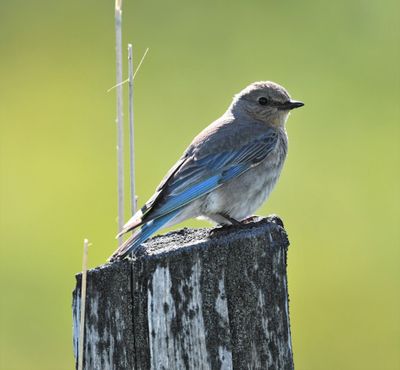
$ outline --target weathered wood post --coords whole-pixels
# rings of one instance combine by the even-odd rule
[[[134,259],[101,266],[88,272],[84,354],[84,369],[293,369],[292,351],[289,318],[286,270],[287,235],[280,220],[274,216],[240,227],[231,227],[220,230],[201,229],[197,230],[185,229],[148,240],[145,253]],[[81,276],[77,274],[77,285],[73,294],[74,344],[76,361],[79,336],[80,291]]]

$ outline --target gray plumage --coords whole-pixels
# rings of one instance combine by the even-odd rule
[[[138,227],[142,227],[113,254],[112,259],[123,257],[131,251],[135,251],[148,237],[160,228],[174,225],[190,218],[205,218],[220,224],[227,224],[242,220],[251,215],[265,202],[279,178],[287,153],[288,143],[285,125],[291,109],[301,107],[303,103],[292,100],[284,88],[272,82],[257,82],[250,85],[235,96],[227,111],[218,119],[196,136],[184,154],[163,179],[156,192],[143,208],[128,221],[119,235]]]

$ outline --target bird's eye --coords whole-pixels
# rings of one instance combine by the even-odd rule
[[[269,101],[268,99],[264,97],[260,97],[258,100],[258,103],[261,105],[267,105]]]

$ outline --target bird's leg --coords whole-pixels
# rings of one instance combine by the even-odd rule
[[[211,230],[210,235],[212,236],[225,231],[233,227],[243,225],[239,221],[235,219],[224,213],[218,213],[218,217],[219,216],[224,219],[224,220],[229,222],[229,224],[220,224],[221,226]]]
[[[228,215],[223,213],[219,213],[218,215],[222,217],[233,225],[238,226],[251,223],[260,220],[260,216],[255,215],[251,216],[248,217],[240,221],[237,220],[233,218]]]
[[[232,225],[239,226],[243,224],[239,221],[233,218],[228,215],[223,213],[219,213],[218,215],[220,216],[231,223]]]

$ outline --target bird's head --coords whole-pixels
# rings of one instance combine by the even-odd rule
[[[286,90],[281,86],[273,82],[267,81],[263,82],[255,82],[248,86],[234,97],[230,110],[233,115],[237,115],[239,116],[246,115],[253,119],[275,126],[282,126],[284,125],[291,110],[303,106],[302,102],[292,100]]]

